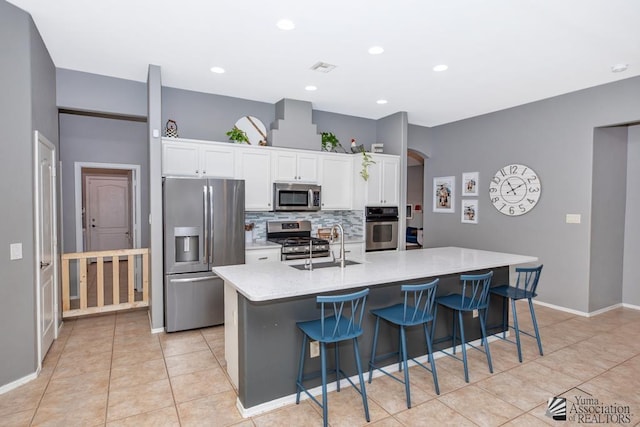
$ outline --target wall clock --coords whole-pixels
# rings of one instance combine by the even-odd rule
[[[530,211],[537,203],[541,194],[541,182],[536,172],[532,169],[526,166],[519,164],[511,164],[503,167],[497,171],[491,180],[489,187],[489,194],[491,202],[498,211],[509,216],[517,216],[522,215]]]

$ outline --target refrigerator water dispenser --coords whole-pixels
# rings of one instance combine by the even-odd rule
[[[199,251],[200,227],[174,227],[175,245],[175,262],[195,262],[199,261]]]

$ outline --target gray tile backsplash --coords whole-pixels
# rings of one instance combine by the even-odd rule
[[[266,221],[273,221],[302,220],[309,220],[312,224],[312,235],[315,236],[318,228],[329,227],[339,222],[342,225],[347,239],[363,239],[364,233],[363,227],[364,223],[364,211],[360,210],[352,211],[331,211],[309,212],[245,212],[245,224],[254,223],[254,240],[258,241],[266,239]]]

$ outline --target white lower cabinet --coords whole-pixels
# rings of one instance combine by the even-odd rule
[[[280,261],[281,257],[281,250],[278,246],[278,248],[268,249],[253,249],[245,251],[245,264],[255,264],[263,262]]]

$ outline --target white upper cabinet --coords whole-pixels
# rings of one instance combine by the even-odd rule
[[[235,170],[234,165],[234,147],[227,143],[193,142],[191,141],[171,140],[164,139],[162,143],[162,176],[218,177],[216,178],[233,178]]]
[[[382,155],[371,154],[372,158],[376,163],[369,165],[369,178],[366,185],[366,204],[374,206],[398,206],[399,200],[399,176],[400,160],[398,156]]]
[[[272,209],[273,188],[271,178],[271,151],[266,149],[236,146],[236,166],[235,179],[245,179],[245,211],[268,211]]]
[[[318,154],[287,150],[274,149],[272,158],[273,164],[272,170],[273,174],[273,180],[277,182],[310,183],[318,183]]]
[[[319,182],[322,188],[322,210],[349,210],[353,208],[353,195],[354,191],[353,182],[353,155],[326,154],[319,155],[320,169],[320,178]]]

